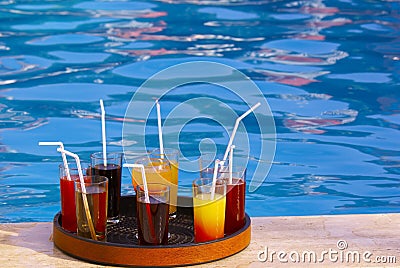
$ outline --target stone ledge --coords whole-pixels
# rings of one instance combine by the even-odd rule
[[[296,217],[252,217],[252,240],[249,246],[243,251],[235,255],[219,261],[191,267],[239,267],[304,266],[309,266],[309,256],[314,266],[324,267],[328,266],[381,267],[400,267],[400,214],[363,214],[359,215],[308,216]],[[24,267],[28,266],[45,267],[105,267],[74,259],[64,254],[54,247],[50,237],[52,230],[52,223],[19,223],[15,224],[0,224],[0,262],[2,267]],[[397,263],[378,263],[376,257],[382,257],[379,259]],[[313,256],[314,252],[316,263],[313,263]],[[338,248],[347,245],[345,249]],[[267,258],[264,262],[258,260]],[[357,255],[361,257],[357,262]],[[280,253],[281,260],[277,259]],[[300,261],[294,262],[298,257]],[[338,246],[338,241],[342,242]]]

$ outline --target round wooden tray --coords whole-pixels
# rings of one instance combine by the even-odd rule
[[[53,223],[53,237],[55,246],[65,253],[79,259],[100,264],[127,266],[146,266],[157,267],[191,265],[209,262],[224,258],[237,253],[244,249],[249,245],[251,238],[251,222],[249,217],[246,213],[246,222],[244,227],[235,233],[218,240],[200,243],[194,243],[192,198],[186,197],[179,197],[178,203],[179,205],[176,219],[170,220],[169,227],[169,244],[161,246],[142,246],[137,244],[136,231],[136,201],[135,196],[123,196],[121,199],[121,219],[119,223],[107,226],[107,242],[101,242],[77,236],[78,235],[65,231],[61,226],[61,213],[55,215]]]

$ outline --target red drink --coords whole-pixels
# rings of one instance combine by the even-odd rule
[[[233,178],[232,184],[227,183],[226,207],[225,214],[225,234],[229,235],[239,230],[244,226],[245,222],[245,181],[242,179]]]
[[[74,180],[68,180],[66,176],[60,178],[60,186],[61,204],[62,226],[62,228],[68,231],[73,232],[77,232],[77,223],[76,212],[75,197]],[[77,176],[72,176],[72,179],[77,179]]]
[[[168,244],[168,229],[169,209],[169,205],[166,203],[160,202],[150,196],[150,203],[145,203],[144,197],[140,197],[137,201],[137,217],[138,231],[139,245],[164,245]]]
[[[75,163],[73,162],[68,164],[68,172],[65,168],[63,164],[59,165],[60,190],[61,208],[61,224],[63,229],[71,232],[76,233],[77,231],[76,205],[75,200],[75,189],[74,182],[79,179],[79,173]],[[82,161],[81,163],[82,172],[84,176],[90,171],[88,163]],[[70,176],[71,180],[68,180],[67,174],[71,175]]]
[[[144,192],[144,185],[138,185],[136,189],[136,211],[138,230],[138,235],[139,245],[164,245],[168,244],[168,235],[169,213],[169,206],[170,188],[166,185],[155,183],[147,183],[148,195]]]

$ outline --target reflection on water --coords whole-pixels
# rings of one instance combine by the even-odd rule
[[[57,168],[60,158],[54,148],[38,148],[38,140],[62,140],[66,147],[87,159],[91,152],[101,150],[99,98],[103,98],[106,105],[109,150],[121,150],[121,130],[126,108],[136,89],[148,78],[164,68],[180,63],[197,60],[209,60],[229,65],[249,76],[259,87],[271,106],[277,128],[277,150],[271,171],[260,189],[248,195],[247,210],[252,215],[293,215],[355,213],[398,212],[400,205],[400,143],[398,138],[400,126],[400,106],[398,89],[400,73],[399,14],[400,7],[396,1],[326,1],[322,0],[290,1],[213,0],[205,1],[186,0],[172,1],[44,1],[38,2],[0,1],[0,204],[0,222],[50,220],[59,208]],[[186,155],[196,155],[199,140],[208,137],[214,139],[217,148],[225,148],[229,134],[212,122],[195,121],[182,128],[181,137],[182,149]],[[201,85],[174,89],[162,100],[165,114],[186,99],[213,95],[240,113],[247,108],[238,99],[220,90]],[[155,112],[149,115],[148,143],[157,144]],[[257,143],[257,129],[251,117],[244,122],[251,138]],[[128,171],[124,169],[123,194],[132,193]],[[257,149],[253,147],[249,171],[258,163],[266,164],[264,159],[257,159]],[[180,185],[190,185],[191,177],[183,173]],[[189,112],[176,118],[177,126],[189,118]],[[143,124],[142,120],[133,116],[125,119],[133,124]]]

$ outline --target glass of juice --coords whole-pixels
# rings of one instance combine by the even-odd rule
[[[195,242],[197,243],[215,240],[224,237],[225,214],[226,204],[226,180],[217,180],[215,188],[214,196],[212,196],[212,179],[206,178],[200,178],[193,181],[193,198],[194,220],[194,228]]]
[[[234,166],[232,172],[232,182],[229,181],[230,174],[227,166],[225,165],[224,167],[220,167],[217,174],[218,179],[222,179],[226,181],[227,186],[226,201],[225,224],[225,234],[229,235],[239,230],[244,226],[245,222],[245,209],[246,171],[245,167],[238,166]],[[203,168],[200,173],[202,177],[209,178],[213,177],[214,167]]]
[[[121,176],[122,158],[123,154],[118,152],[107,152],[106,156],[105,156],[107,163],[104,162],[103,152],[96,152],[91,155],[91,169],[92,175],[98,175],[107,177],[109,181],[108,196],[108,223],[115,223],[119,222],[120,201],[121,193]]]
[[[178,192],[179,158],[179,150],[170,148],[164,148],[164,153],[162,154],[160,153],[160,149],[156,149],[152,151],[151,156],[151,157],[160,158],[165,158],[169,161],[171,170],[171,174],[169,182],[171,183],[169,184],[170,190],[170,208],[169,214],[171,219],[176,217],[177,208]]]
[[[77,229],[77,235],[87,238],[92,238],[89,225],[89,221],[85,209],[83,198],[87,198],[91,222],[95,231],[96,237],[98,241],[106,241],[107,210],[108,190],[108,179],[103,176],[85,176],[85,188],[86,192],[83,192],[80,180],[75,180],[75,197],[76,207]]]
[[[79,181],[79,175],[78,170],[76,166],[76,162],[68,163],[68,168],[71,179],[68,179],[67,172],[63,164],[59,165],[60,190],[61,210],[61,224],[63,229],[70,232],[76,233],[77,229],[76,209],[75,200],[75,188],[74,181],[78,179]],[[81,162],[81,166],[83,175],[88,175],[88,170],[90,167],[89,163]]]
[[[136,187],[136,196],[137,200],[136,207],[138,230],[138,237],[139,245],[164,245],[168,244],[168,235],[169,213],[169,206],[170,188],[166,185],[158,183],[148,183],[147,186],[148,190],[149,200],[146,201],[144,189],[143,185],[141,184]]]
[[[230,235],[241,229],[245,224],[245,206],[246,174],[246,168],[238,166],[233,168],[232,173],[232,181],[229,180],[230,173],[227,169],[223,168],[218,172],[218,178],[226,180],[227,185],[226,203],[225,220],[225,234]]]
[[[164,184],[170,187],[174,185],[171,182],[171,167],[169,162],[165,157],[164,159],[147,156],[148,157],[143,157],[136,159],[135,164],[140,164],[144,166],[146,178],[147,183],[159,183]],[[132,185],[136,191],[139,184],[143,184],[141,169],[139,168],[132,168]]]

